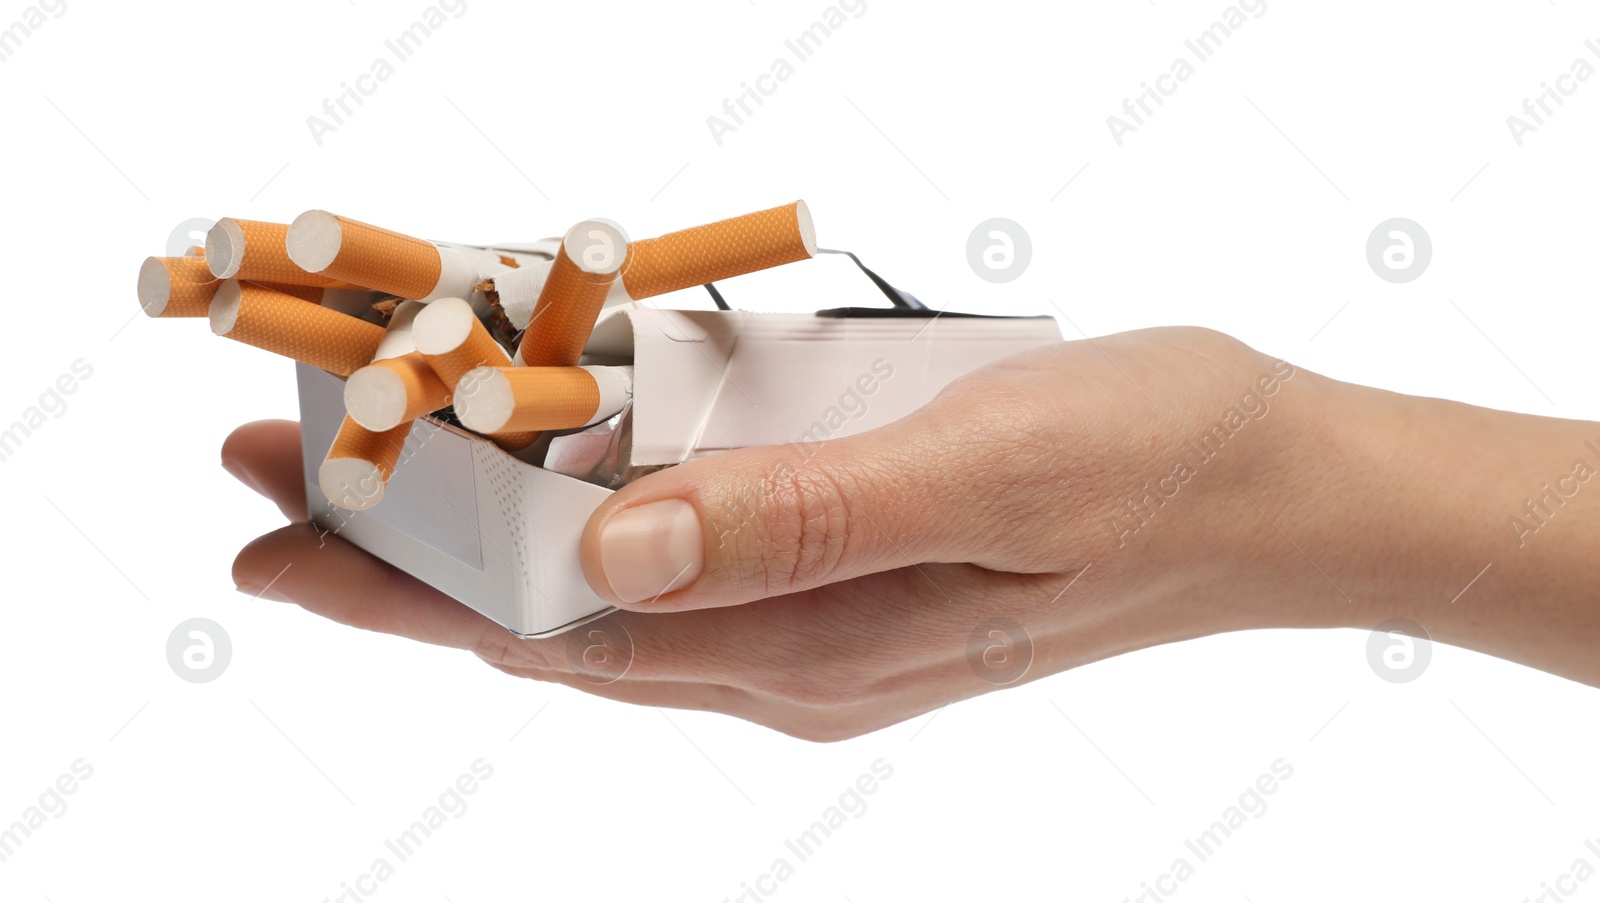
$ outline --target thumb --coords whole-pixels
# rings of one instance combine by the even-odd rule
[[[928,561],[966,561],[992,532],[973,528],[988,506],[972,504],[982,491],[968,466],[996,451],[972,440],[943,442],[927,429],[922,411],[875,430],[837,440],[732,450],[684,463],[637,480],[615,493],[591,516],[581,542],[581,560],[589,584],[605,599],[636,610],[669,611],[736,605]]]

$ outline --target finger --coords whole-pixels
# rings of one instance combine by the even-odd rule
[[[419,581],[333,535],[308,524],[293,524],[255,539],[240,552],[234,563],[233,576],[241,592],[296,604],[316,614],[357,628],[402,636],[430,644],[473,650],[483,647],[487,638],[506,631],[503,627]]]
[[[634,705],[718,713],[731,716],[801,739],[817,742],[829,742],[855,737],[942,707],[954,700],[932,696],[920,701],[891,707],[878,703],[826,709],[804,707],[734,687],[686,682],[637,681],[626,678],[608,684],[587,683],[578,675],[524,668],[498,667],[502,671],[513,676],[558,683],[604,699]],[[667,715],[667,720],[676,728],[679,724]]]
[[[234,430],[224,441],[221,454],[222,466],[243,483],[274,502],[291,522],[304,522],[308,520],[305,478],[303,470],[300,427],[296,421],[269,420],[245,424]]]
[[[507,639],[492,657],[517,667],[576,672],[589,679],[621,677],[630,681],[693,681],[741,687],[763,697],[822,709],[900,697],[910,688],[926,685],[943,694],[951,680],[973,677],[965,657],[972,632],[981,622],[999,617],[1033,625],[1040,624],[1039,609],[1049,609],[1066,578],[991,573],[968,565],[928,565],[880,573],[825,587],[764,600],[761,604],[675,612],[617,612],[556,638],[540,640]],[[589,650],[597,650],[607,670],[585,674]]]
[[[560,684],[601,698],[642,706],[662,706],[679,709],[718,712],[752,720],[747,716],[757,710],[751,693],[734,687],[693,681],[646,681],[626,677],[615,680],[603,680],[566,672],[531,667],[490,662],[499,671],[516,677]]]
[[[639,479],[615,493],[589,519],[580,548],[585,575],[596,592],[616,605],[655,612],[730,606],[930,561],[973,561],[997,543],[1006,514],[995,496],[1006,489],[992,478],[995,460],[1017,457],[1005,440],[977,428],[969,394],[939,401],[895,423],[854,436],[819,443],[733,450],[685,463]]]

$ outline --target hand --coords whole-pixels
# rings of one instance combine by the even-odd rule
[[[875,431],[810,446],[736,450],[682,464],[624,486],[592,515],[582,542],[583,568],[596,592],[625,609],[598,623],[625,628],[633,643],[632,663],[619,681],[591,672],[561,638],[525,641],[396,569],[306,525],[297,426],[282,421],[242,426],[223,447],[224,465],[297,522],[247,545],[233,568],[240,589],[254,594],[281,573],[267,593],[346,624],[470,650],[498,669],[628,702],[726,712],[809,740],[848,738],[990,690],[1140,648],[1230,630],[1279,626],[1373,626],[1390,616],[1424,619],[1436,636],[1568,672],[1584,668],[1543,645],[1511,642],[1482,615],[1482,603],[1503,588],[1499,573],[1473,589],[1480,604],[1470,618],[1440,604],[1481,565],[1499,526],[1477,533],[1371,528],[1371,506],[1419,501],[1417,472],[1449,466],[1459,449],[1431,447],[1426,462],[1407,443],[1450,438],[1423,429],[1462,430],[1491,415],[1541,427],[1535,441],[1555,441],[1552,422],[1347,386],[1275,360],[1217,332],[1173,327],[1060,344],[1010,358],[959,379],[922,410]],[[1465,523],[1467,505],[1424,494],[1431,522]],[[1576,659],[1592,660],[1596,633],[1593,615],[1577,622]],[[1594,504],[1581,517],[1596,536]]]

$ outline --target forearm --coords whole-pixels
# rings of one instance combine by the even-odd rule
[[[1440,400],[1399,395],[1306,374],[1309,404],[1296,405],[1298,447],[1280,470],[1279,527],[1304,550],[1278,556],[1280,579],[1312,588],[1306,596],[1335,609],[1301,615],[1367,629],[1394,617],[1413,619],[1436,640],[1498,656],[1600,686],[1600,478],[1600,424],[1501,412]],[[1257,500],[1270,515],[1268,500]]]

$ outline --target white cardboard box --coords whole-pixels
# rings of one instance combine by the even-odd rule
[[[587,345],[585,363],[632,363],[635,369],[631,430],[633,465],[669,465],[736,447],[806,443],[852,435],[893,421],[920,407],[958,376],[1022,350],[1061,341],[1054,319],[915,315],[892,311],[859,317],[619,307],[606,312]],[[611,489],[522,462],[483,438],[431,417],[418,422],[380,504],[360,513],[330,506],[319,487],[316,475],[344,415],[342,380],[301,363],[297,365],[307,494],[314,523],[452,596],[521,636],[542,638],[569,629],[612,610],[587,586],[578,561],[578,544],[584,525]]]

